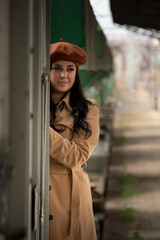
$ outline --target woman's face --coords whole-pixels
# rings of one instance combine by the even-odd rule
[[[74,83],[76,74],[76,68],[75,64],[69,61],[60,60],[53,63],[51,68],[50,77],[51,84],[53,91],[53,93],[64,93],[70,90],[72,87]]]

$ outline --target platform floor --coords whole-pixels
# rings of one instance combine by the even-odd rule
[[[114,122],[114,145],[112,151],[112,160],[109,169],[108,178],[107,197],[105,202],[106,220],[105,218],[103,240],[160,240],[160,110],[158,111],[154,110],[150,103],[150,99],[148,93],[142,90],[137,93],[137,96],[131,96],[128,92],[119,93],[119,102],[115,113]]]

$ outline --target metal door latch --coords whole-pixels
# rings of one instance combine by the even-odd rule
[[[42,73],[41,77],[41,81],[43,85],[44,84],[48,82],[49,82],[50,78],[50,76],[44,73]]]

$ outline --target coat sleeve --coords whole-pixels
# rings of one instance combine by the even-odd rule
[[[80,130],[78,135],[76,134],[75,133],[71,141],[65,138],[64,138],[58,133],[50,127],[50,156],[62,164],[69,168],[77,167],[80,166],[86,162],[92,153],[99,139],[99,112],[98,108],[95,105],[89,106],[89,110],[86,121],[90,123],[92,134],[88,139],[85,139],[85,132],[82,130]]]

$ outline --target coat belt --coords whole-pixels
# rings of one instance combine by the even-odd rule
[[[72,188],[71,205],[71,215],[70,232],[70,237],[71,239],[75,237],[78,230],[79,220],[79,209],[80,203],[79,198],[80,200],[79,195],[79,181],[77,176],[74,171],[74,170],[71,169],[72,173]]]

